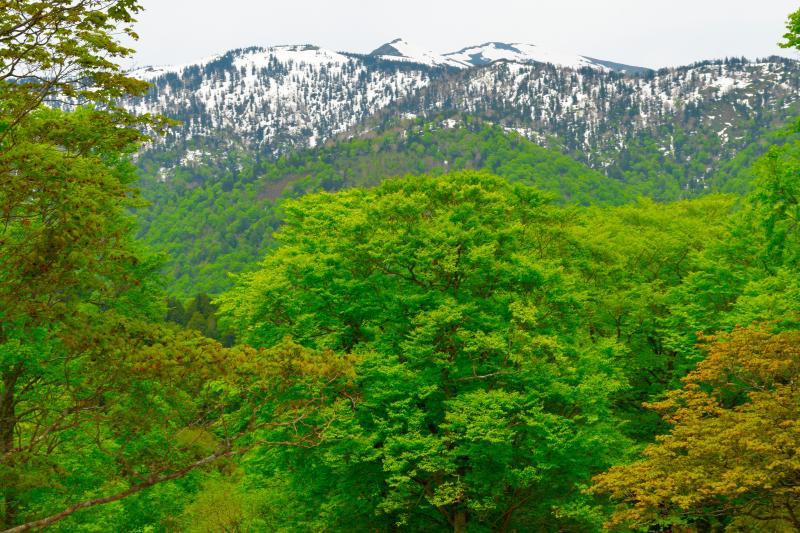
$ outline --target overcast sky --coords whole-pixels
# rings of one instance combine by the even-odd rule
[[[523,42],[618,62],[655,68],[729,56],[763,57],[773,54],[798,57],[796,53],[778,48],[788,14],[800,7],[799,0],[408,0],[202,0],[140,0],[145,9],[136,27],[141,40],[134,45],[139,51],[136,61],[139,65],[180,63],[245,46],[309,43],[336,50],[366,53],[399,36],[417,46],[442,53],[489,41]]]

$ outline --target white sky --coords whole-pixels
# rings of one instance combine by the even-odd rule
[[[135,62],[140,65],[180,63],[245,46],[309,43],[336,50],[366,53],[399,36],[417,46],[442,53],[489,41],[523,42],[618,62],[655,68],[729,56],[763,57],[774,54],[800,58],[796,52],[778,48],[788,14],[800,8],[798,0],[395,0],[389,2],[370,0],[140,0],[145,9],[135,27],[141,38],[134,46],[139,51]]]

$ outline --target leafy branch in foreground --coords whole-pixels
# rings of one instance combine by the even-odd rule
[[[98,326],[83,324],[85,329],[62,339],[63,347],[57,358],[61,373],[46,362],[40,366],[48,372],[21,372],[16,384],[14,445],[0,457],[0,483],[8,501],[26,501],[29,508],[19,510],[29,521],[8,527],[6,531],[23,531],[51,524],[81,510],[116,501],[160,483],[177,479],[220,460],[241,455],[258,446],[315,446],[335,416],[333,403],[340,380],[349,376],[352,360],[283,343],[270,350],[256,350],[243,347],[228,349],[209,339],[136,320],[105,314],[92,316]]]
[[[22,531],[54,523],[84,509],[112,502],[260,445],[280,444],[306,446],[315,445],[333,412],[325,406],[350,360],[284,346],[261,352],[245,348],[226,349],[214,341],[159,325],[165,311],[158,276],[159,260],[144,253],[132,238],[133,222],[129,208],[137,206],[136,175],[129,158],[145,138],[140,127],[162,127],[164,120],[129,114],[114,104],[118,97],[140,94],[148,85],[123,74],[115,61],[133,52],[118,42],[117,28],[135,38],[130,26],[139,7],[135,0],[58,0],[50,2],[0,0],[0,530]],[[72,104],[92,104],[65,111],[42,104],[65,99]]]
[[[141,9],[138,0],[62,0],[40,1],[0,0],[0,142],[0,146],[7,142],[9,133],[24,121],[25,117],[43,104],[61,104],[65,103],[92,104],[113,111],[113,117],[130,125],[151,125],[160,130],[166,122],[162,119],[146,115],[137,117],[124,111],[117,102],[120,97],[144,94],[149,86],[146,82],[128,76],[118,64],[119,60],[130,56],[134,50],[121,44],[120,37],[137,38],[132,29],[134,17]]]
[[[786,40],[778,45],[784,48],[794,48],[800,50],[800,8],[798,10],[790,14],[787,20],[786,26],[787,32],[784,36]]]

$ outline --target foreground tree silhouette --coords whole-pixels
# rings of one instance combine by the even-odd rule
[[[319,440],[319,409],[336,378],[347,373],[347,361],[285,344],[271,351],[224,348],[214,341],[157,324],[165,312],[157,276],[158,262],[144,254],[132,239],[133,222],[128,211],[138,204],[132,184],[136,177],[128,157],[144,141],[143,128],[161,129],[165,122],[158,118],[133,116],[115,106],[115,98],[140,94],[148,85],[123,75],[115,61],[132,53],[116,40],[118,30],[133,36],[130,26],[139,7],[135,0],[57,0],[48,2],[0,0],[0,530],[17,532],[50,525],[79,511],[118,500],[268,442],[310,446]],[[58,102],[61,110],[42,104]]]

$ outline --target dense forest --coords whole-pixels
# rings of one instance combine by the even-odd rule
[[[635,180],[603,173],[482,119],[444,117],[400,122],[368,135],[274,158],[242,152],[179,167],[162,188],[158,172],[174,155],[163,147],[141,152],[176,124],[170,118],[131,112],[120,99],[145,95],[149,84],[131,77],[118,65],[134,51],[120,43],[141,10],[137,0],[0,1],[0,531],[167,532],[345,531],[564,532],[621,531],[800,531],[800,120],[794,116],[719,167],[713,191],[664,198],[665,174],[640,167]],[[789,16],[782,47],[800,51],[800,9]]]
[[[484,169],[513,181],[529,184],[555,193],[560,203],[594,203],[617,204],[636,198],[632,188],[592,170],[568,157],[538,146],[515,133],[474,121],[457,128],[448,128],[442,123],[415,122],[372,137],[353,139],[330,147],[295,153],[276,160],[249,157],[248,153],[230,154],[220,160],[208,155],[205,160],[176,169],[167,184],[158,180],[158,169],[175,158],[175,152],[169,149],[146,153],[138,162],[144,176],[143,195],[149,202],[148,207],[139,211],[141,237],[154,249],[168,253],[169,290],[186,298],[200,292],[217,293],[230,287],[229,273],[250,270],[273,243],[272,234],[282,223],[282,200],[313,192],[334,191],[352,187],[373,187],[388,177],[427,174],[438,175],[462,169]]]
[[[187,148],[183,146],[148,151],[137,160],[143,177],[141,184],[148,205],[138,211],[140,224],[139,237],[153,249],[167,254],[168,290],[186,299],[198,293],[218,293],[232,286],[228,273],[248,272],[274,243],[272,234],[282,223],[282,201],[312,192],[335,191],[353,187],[374,187],[386,178],[419,174],[438,175],[468,169],[485,170],[514,182],[524,183],[555,194],[554,201],[560,204],[620,205],[641,197],[662,199],[665,194],[672,200],[722,192],[748,193],[754,180],[753,163],[771,147],[791,143],[799,134],[783,128],[771,132],[720,166],[709,188],[701,190],[681,189],[671,171],[677,167],[663,156],[646,158],[635,143],[628,151],[637,162],[628,166],[629,181],[615,179],[558,152],[538,146],[517,133],[467,116],[460,122],[445,117],[435,121],[416,120],[403,122],[380,132],[289,155],[274,160],[244,151],[218,155],[214,148],[195,143],[189,150],[201,156],[174,169],[166,181],[159,172]]]

